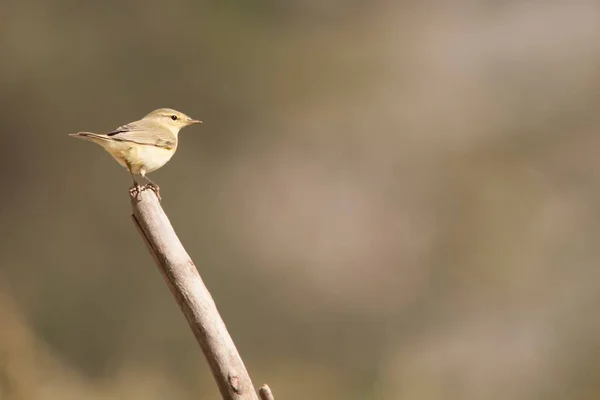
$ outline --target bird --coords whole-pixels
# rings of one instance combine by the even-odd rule
[[[117,162],[128,170],[133,180],[133,186],[130,190],[130,194],[136,196],[143,190],[148,188],[154,191],[159,201],[161,200],[160,187],[145,175],[164,166],[172,157],[175,153],[178,145],[178,134],[181,129],[190,125],[202,123],[202,121],[194,119],[181,112],[168,108],[160,108],[149,113],[139,120],[125,124],[106,134],[87,132],[70,133],[70,136],[90,141],[102,146]],[[135,175],[139,175],[148,182],[143,188],[136,181]]]

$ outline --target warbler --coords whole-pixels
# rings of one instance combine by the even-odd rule
[[[119,164],[128,169],[133,181],[133,186],[129,192],[133,195],[137,195],[143,189],[136,180],[135,175],[139,175],[149,183],[143,187],[153,189],[159,200],[161,199],[158,185],[145,175],[160,168],[170,160],[176,151],[178,143],[178,134],[181,129],[192,124],[202,123],[202,121],[196,120],[178,111],[167,108],[161,108],[151,112],[141,119],[121,126],[106,134],[100,134],[88,132],[83,132],[68,134],[71,136],[91,141],[103,147]]]

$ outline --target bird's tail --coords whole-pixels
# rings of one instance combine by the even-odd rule
[[[82,139],[91,141],[103,146],[112,140],[111,139],[111,138],[106,135],[99,134],[88,132],[81,132],[77,133],[73,133],[69,134],[69,136],[76,137]]]

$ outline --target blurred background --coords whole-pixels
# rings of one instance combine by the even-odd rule
[[[365,1],[265,0],[245,1],[133,0],[95,2],[27,0],[3,3],[0,18],[0,129],[5,147],[0,162],[0,399],[219,399],[219,393],[198,346],[130,219],[129,174],[98,146],[66,136],[81,130],[106,132],[160,107],[173,107],[205,123],[182,131],[177,156],[150,177],[160,185],[164,208],[207,284],[257,387],[267,381],[278,399],[596,399],[600,397],[600,245],[600,169],[597,163],[600,135],[600,3],[593,1]]]

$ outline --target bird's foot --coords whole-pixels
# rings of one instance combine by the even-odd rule
[[[136,198],[136,200],[139,200],[139,196],[143,189],[139,184],[137,184],[130,188],[129,192],[131,196]]]
[[[149,183],[144,186],[144,189],[149,189],[153,191],[156,195],[160,203],[161,201],[160,190],[159,186],[153,183]]]

